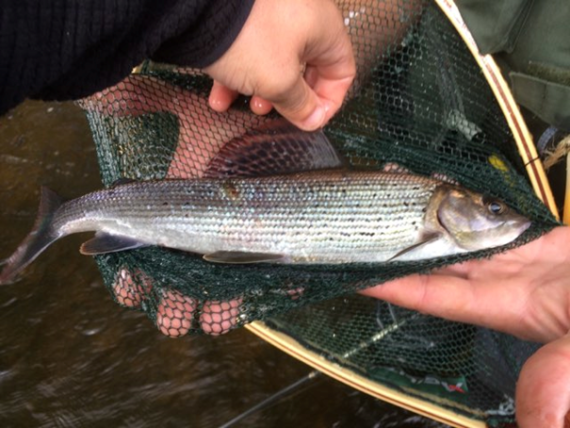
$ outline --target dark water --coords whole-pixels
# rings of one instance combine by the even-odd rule
[[[144,314],[117,307],[105,289],[93,261],[77,252],[84,237],[75,235],[56,243],[26,270],[25,277],[17,283],[0,287],[0,427],[217,427],[289,384],[312,370],[242,329],[217,338],[199,336],[173,340],[162,336]],[[35,217],[41,184],[50,187],[65,197],[75,197],[100,187],[94,149],[86,122],[81,111],[69,104],[27,103],[0,120],[0,258],[7,257],[29,230]],[[255,414],[237,426],[244,427],[389,427],[419,428],[444,426],[386,404],[323,376],[294,394]]]

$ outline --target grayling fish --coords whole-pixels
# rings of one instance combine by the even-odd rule
[[[132,183],[88,194],[80,198],[63,203],[49,190],[43,189],[39,215],[33,230],[8,261],[0,276],[0,282],[6,282],[32,261],[48,246],[61,237],[78,232],[97,231],[97,236],[81,246],[81,253],[91,255],[119,251],[149,245],[156,245],[202,254],[208,261],[242,263],[270,261],[288,263],[328,263],[383,262],[391,260],[417,260],[504,245],[518,237],[530,224],[528,220],[510,209],[503,203],[437,180],[408,174],[335,170],[309,172],[257,178],[213,178],[189,180],[172,180]]]
[[[54,241],[69,234],[95,230],[96,236],[82,245],[82,254],[93,255],[155,245],[202,254],[207,261],[226,263],[276,262],[281,263],[344,263],[419,260],[500,246],[513,241],[530,225],[529,220],[513,211],[505,204],[439,180],[403,173],[346,170],[339,168],[247,178],[248,173],[230,171],[238,162],[213,161],[220,173],[197,179],[152,181],[125,184],[92,193],[64,203],[51,191],[43,188],[39,213],[33,230],[6,263],[0,277],[0,283],[7,283]],[[325,166],[338,166],[339,161],[323,134],[310,134],[300,147],[287,140],[287,150],[301,152],[308,165],[313,157],[322,163],[325,151],[329,159]],[[283,152],[283,143],[274,134],[270,143],[244,144],[241,150],[234,150],[249,163],[260,164],[260,153],[270,157]],[[315,141],[325,144],[318,150]]]

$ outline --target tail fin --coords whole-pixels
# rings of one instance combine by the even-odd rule
[[[0,275],[0,285],[6,284],[12,281],[18,273],[28,265],[51,244],[61,236],[57,231],[52,231],[52,226],[54,214],[63,203],[62,199],[52,191],[42,186],[39,211],[34,225],[32,230],[12,255],[8,259],[3,262],[4,267]]]

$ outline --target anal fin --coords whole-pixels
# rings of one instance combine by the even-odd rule
[[[111,184],[111,187],[114,187],[128,184],[136,182],[134,179],[126,177],[120,177]]]
[[[128,237],[118,236],[102,233],[97,233],[95,237],[83,243],[80,248],[80,253],[86,255],[97,255],[133,249],[144,247],[149,245]]]

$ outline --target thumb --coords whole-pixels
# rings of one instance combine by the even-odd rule
[[[565,421],[570,405],[570,362],[570,335],[567,335],[540,348],[523,366],[517,386],[516,396],[517,412],[517,421],[520,428],[566,428]]]
[[[326,113],[330,107],[326,100],[319,98],[312,88],[308,84],[300,72],[297,77],[285,92],[284,90],[281,96],[271,97],[268,100],[272,102],[275,109],[293,124],[306,131],[312,131],[324,126],[326,119]]]

